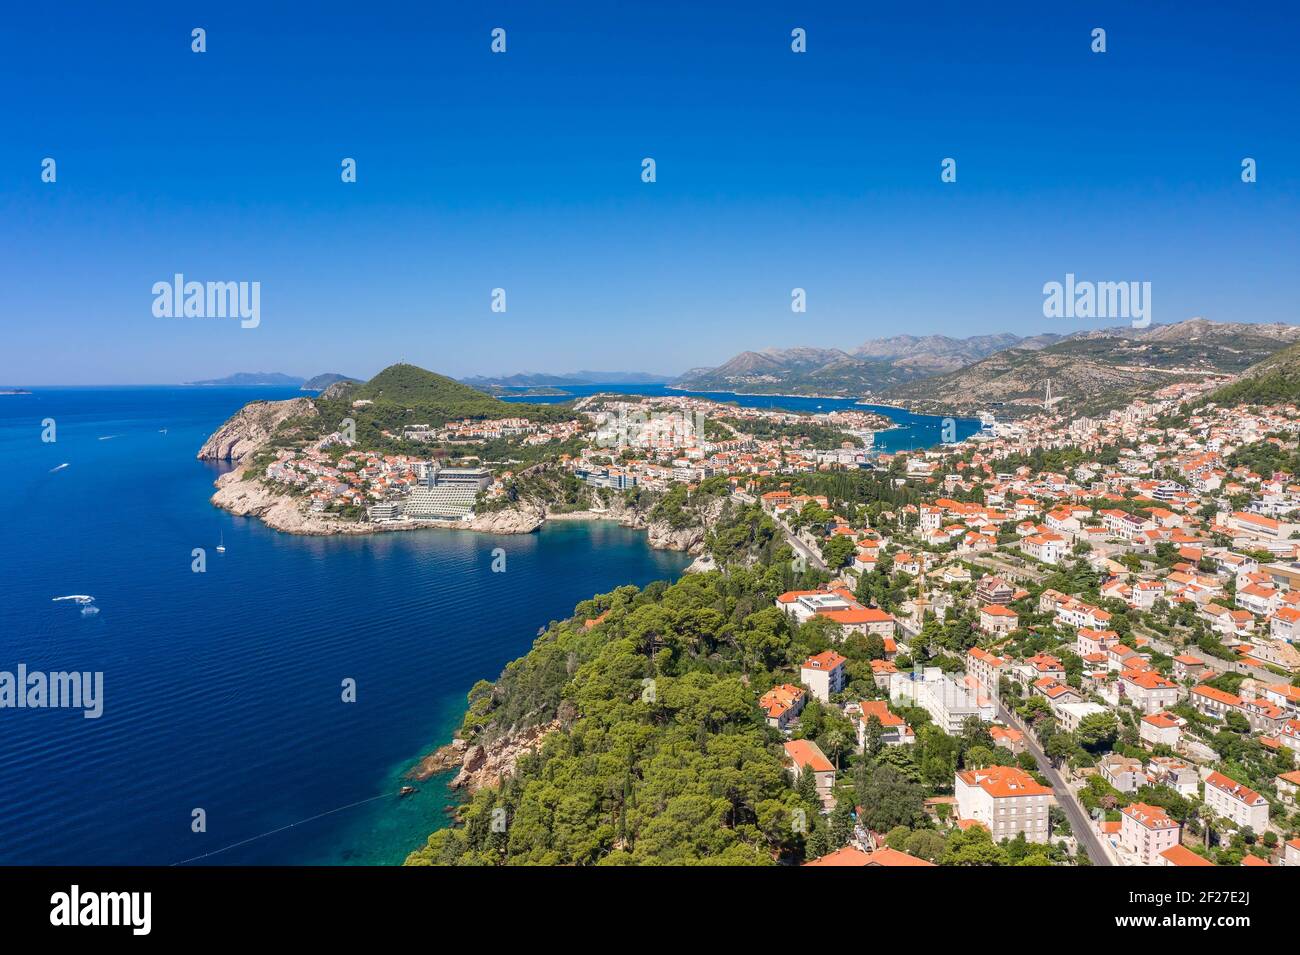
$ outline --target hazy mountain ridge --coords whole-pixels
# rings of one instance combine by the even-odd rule
[[[1041,405],[1049,378],[1057,395],[1071,395],[1080,413],[1118,404],[1140,394],[1180,380],[1207,374],[1236,375],[1290,342],[1300,340],[1300,328],[1284,324],[1221,323],[1197,318],[1144,328],[1121,325],[1067,334],[1046,333],[1025,337],[1008,333],[957,338],[941,335],[900,335],[868,340],[852,350],[804,347],[742,352],[719,367],[691,369],[671,384],[687,390],[862,396],[931,411],[972,411],[1000,403],[1025,410]]]
[[[891,361],[896,364],[922,369],[950,371],[1011,347],[1041,348],[1061,339],[1061,335],[1039,335],[1029,339],[1010,333],[982,335],[960,339],[942,335],[915,336],[901,335],[867,341],[855,348],[853,354],[860,357]]]
[[[1199,319],[1141,329],[1129,327],[1092,330],[1069,336],[1045,347],[1032,350],[1018,347],[1002,351],[956,371],[896,386],[881,395],[881,400],[919,410],[947,413],[971,413],[991,408],[1007,414],[1028,413],[1042,408],[1049,379],[1054,397],[1063,399],[1056,407],[1070,414],[1094,414],[1118,407],[1144,394],[1173,383],[1213,375],[1239,375],[1300,337],[1300,327],[1279,324],[1217,323]]]
[[[940,335],[921,336],[903,335],[867,340],[849,352],[841,349],[808,347],[776,348],[742,352],[720,366],[690,370],[673,382],[674,386],[692,390],[768,393],[860,395],[896,386],[924,376],[960,368],[997,351],[1023,343],[1032,348],[1060,339],[1054,335],[1026,339],[1011,333],[956,338]]]
[[[324,373],[305,380],[301,386],[302,391],[323,391],[331,385],[341,381],[358,382],[361,380],[337,373]]]
[[[337,373],[324,373],[308,378],[276,372],[239,372],[220,378],[192,381],[184,384],[196,386],[255,386],[298,387],[304,391],[319,391],[338,381],[360,381],[354,378]]]

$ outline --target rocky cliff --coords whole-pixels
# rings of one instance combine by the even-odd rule
[[[320,416],[311,398],[300,397],[281,401],[251,401],[217,430],[204,444],[196,456],[201,460],[227,460],[237,462],[261,449],[282,424],[293,419],[313,420]]]
[[[537,530],[546,519],[542,508],[528,506],[480,515],[463,521],[447,522],[376,523],[349,521],[313,512],[307,507],[304,499],[280,492],[248,473],[246,469],[240,468],[221,476],[215,481],[216,492],[210,499],[213,504],[236,515],[257,517],[274,530],[307,536],[352,535],[443,527],[499,534],[523,534]]]
[[[609,520],[631,529],[646,530],[649,545],[657,549],[681,551],[697,556],[704,551],[707,534],[718,521],[726,505],[726,498],[713,498],[695,509],[696,522],[687,527],[676,527],[667,521],[650,519],[648,511],[627,507],[619,497],[605,510],[575,511],[544,514],[547,521]]]
[[[535,750],[547,735],[561,726],[560,722],[556,720],[546,724],[513,730],[485,745],[472,744],[458,738],[424,758],[419,764],[406,774],[406,779],[425,780],[438,773],[459,767],[458,775],[449,784],[454,789],[465,789],[470,793],[483,786],[498,786],[503,778],[513,772],[518,761],[522,756]]]
[[[704,550],[707,533],[716,523],[725,505],[725,500],[720,498],[709,501],[698,509],[699,522],[686,527],[676,527],[664,521],[652,521],[646,527],[648,541],[651,547],[658,549],[681,551],[694,555],[700,555]]]
[[[518,507],[476,515],[467,521],[459,522],[457,526],[462,526],[468,529],[489,533],[506,534],[517,534],[530,533],[538,529],[545,521],[545,512],[541,507],[526,504]]]

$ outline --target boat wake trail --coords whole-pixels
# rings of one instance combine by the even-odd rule
[[[332,809],[281,827],[261,833],[223,847],[173,864],[173,866],[181,866],[225,852],[229,850],[296,827],[315,820],[383,798],[391,798],[391,793],[385,793]]]

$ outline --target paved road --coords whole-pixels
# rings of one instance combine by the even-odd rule
[[[779,518],[773,517],[774,521],[796,553],[802,555],[812,566],[821,571],[828,572],[829,568],[818,552],[803,541]],[[756,503],[756,499],[749,494],[739,491],[734,491],[731,497],[745,504],[751,504]]]
[[[801,555],[815,568],[825,572],[830,570],[818,552],[803,541],[786,525],[784,521],[774,516],[773,520],[797,554]],[[739,491],[734,491],[731,497],[745,504],[751,504],[756,503],[756,499],[749,494]]]
[[[999,703],[999,716],[1005,722],[1020,729],[1023,733],[1026,746],[1035,759],[1040,770],[1052,786],[1057,802],[1065,813],[1074,835],[1094,865],[1101,866],[1110,866],[1114,864],[1102,845],[1098,836],[1091,827],[1091,822],[1082,808],[1069,790],[1060,774],[1052,765],[1041,748],[1021,722]]]
[[[828,566],[817,551],[803,541],[782,521],[777,518],[776,523],[782,531],[787,541],[797,553],[803,556],[810,565],[823,572],[829,572]]]

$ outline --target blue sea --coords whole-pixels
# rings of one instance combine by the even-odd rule
[[[678,576],[689,558],[648,548],[643,534],[606,523],[560,523],[523,537],[436,530],[343,538],[291,537],[211,507],[212,482],[225,468],[194,459],[206,436],[250,399],[294,397],[300,392],[271,388],[126,387],[45,389],[0,400],[0,669],[103,673],[103,716],[91,720],[75,709],[0,709],[0,864],[395,864],[443,824],[454,801],[442,777],[419,784],[419,793],[399,800],[403,772],[449,737],[461,718],[467,690],[528,650],[539,629],[596,592]],[[895,446],[937,442],[938,419],[908,419],[909,428],[880,436]],[[100,613],[87,615],[64,595],[90,595]],[[492,549],[506,553],[506,573],[492,573]],[[195,547],[206,553],[206,573],[192,571]],[[342,701],[344,680],[355,680],[356,702]]]
[[[506,401],[546,403],[559,403],[603,392],[655,397],[668,396],[696,397],[721,402],[733,402],[747,407],[780,409],[808,414],[825,413],[846,409],[873,412],[888,416],[898,427],[876,433],[874,447],[878,451],[895,452],[926,448],[941,443],[944,417],[920,414],[889,406],[859,403],[859,399],[771,395],[740,395],[732,393],[684,391],[661,384],[598,384],[594,385],[563,386],[560,390],[566,394],[555,396],[504,396]],[[979,431],[982,424],[976,418],[954,418],[956,440],[962,440]]]

